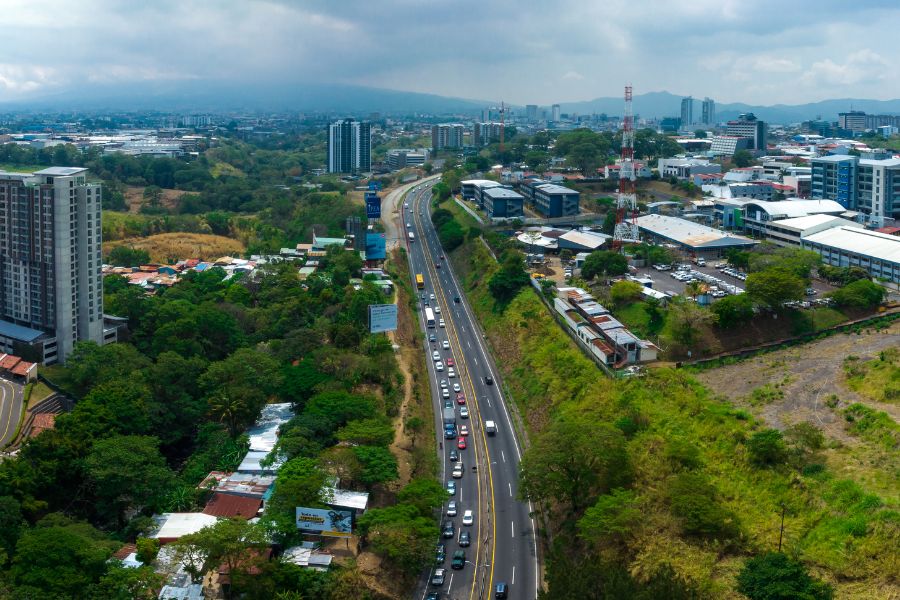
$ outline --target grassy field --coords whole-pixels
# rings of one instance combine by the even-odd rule
[[[616,553],[635,577],[647,577],[667,565],[681,578],[697,585],[713,598],[736,598],[735,577],[748,555],[777,548],[782,507],[786,507],[784,551],[800,558],[815,575],[835,585],[837,598],[896,598],[900,592],[896,540],[900,531],[900,505],[896,485],[899,458],[884,449],[886,424],[882,416],[860,412],[854,423],[876,441],[851,433],[852,444],[833,443],[815,453],[802,471],[787,465],[763,469],[751,463],[746,440],[767,426],[740,406],[736,407],[685,372],[665,368],[653,370],[647,377],[615,382],[606,379],[561,330],[532,290],[526,288],[503,310],[496,308],[485,283],[497,267],[480,243],[467,243],[454,253],[453,260],[476,314],[485,326],[509,395],[525,416],[531,436],[536,436],[555,413],[572,411],[598,422],[636,424],[628,439],[628,454],[636,476],[633,485],[641,517]],[[668,457],[673,448],[690,448],[695,469],[716,489],[717,502],[734,517],[741,536],[732,547],[706,541],[684,534],[680,520],[672,515],[666,490],[676,471]],[[784,383],[784,372],[778,367],[740,396],[774,378]],[[835,376],[819,369],[818,380],[828,388]],[[718,379],[738,383],[741,375],[730,373]],[[791,400],[793,388],[782,387],[785,405]],[[815,360],[810,361],[809,376],[816,377]],[[630,318],[641,319],[638,310]]]
[[[877,357],[867,360],[861,360],[858,356],[852,355],[845,360],[844,367],[847,383],[851,389],[874,401],[895,403],[900,401],[900,349],[895,347],[884,350]]]
[[[34,406],[54,393],[54,391],[41,381],[37,381],[32,388],[30,397],[28,402],[27,409],[29,410]]]
[[[46,165],[17,165],[0,163],[0,171],[4,171],[16,173],[30,173],[48,168]]]
[[[128,205],[130,213],[135,214],[139,212],[141,207],[145,202],[143,195],[145,188],[138,186],[128,186],[124,193],[127,206]],[[179,205],[179,200],[186,192],[181,190],[169,189],[162,189],[162,194],[161,205],[170,210],[174,210]]]
[[[177,259],[198,258],[205,260],[213,260],[225,255],[234,256],[241,256],[246,248],[238,241],[227,237],[208,234],[180,233],[166,233],[140,238],[132,238],[103,244],[103,251],[106,255],[113,247],[126,244],[135,248],[146,250],[150,255],[151,261],[161,263],[167,263]]]

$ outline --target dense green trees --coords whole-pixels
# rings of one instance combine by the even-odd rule
[[[829,294],[829,297],[839,306],[857,308],[872,308],[880,304],[886,296],[887,292],[884,287],[868,279],[858,279]]]
[[[582,267],[582,275],[586,280],[591,280],[598,276],[604,275],[611,276],[618,276],[626,273],[628,269],[628,262],[626,257],[616,252],[604,251],[595,251],[588,255]]]
[[[120,245],[112,249],[105,259],[111,264],[117,266],[134,267],[150,263],[150,255],[146,250],[138,249],[124,245]]]
[[[762,271],[750,273],[746,281],[746,292],[754,301],[772,310],[778,311],[782,310],[784,304],[789,301],[796,301],[802,299],[805,294],[806,285],[801,277],[787,269],[782,267],[771,267]]]
[[[713,303],[710,309],[717,317],[717,325],[722,328],[729,329],[742,325],[751,321],[754,315],[752,298],[747,294],[739,294],[724,297]]]
[[[529,277],[525,269],[524,258],[519,251],[509,250],[502,257],[500,269],[489,279],[488,286],[491,294],[498,303],[504,304],[510,301],[523,286],[528,285]]]
[[[781,553],[770,552],[753,558],[746,562],[737,579],[738,584],[737,589],[751,600],[832,600],[834,591],[829,585],[811,577],[803,565]]]

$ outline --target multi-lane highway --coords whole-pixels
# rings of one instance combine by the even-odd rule
[[[0,379],[0,448],[4,447],[8,444],[12,442],[17,430],[18,424],[23,408],[23,399],[22,386],[14,384],[4,379]]]
[[[453,522],[454,536],[438,540],[445,546],[446,559],[435,567],[447,569],[444,583],[439,586],[429,584],[422,594],[440,592],[441,598],[468,599],[494,598],[498,583],[506,584],[509,598],[530,599],[536,598],[539,574],[533,522],[529,505],[516,500],[521,448],[502,394],[497,370],[484,346],[483,337],[456,279],[449,261],[445,259],[435,230],[430,221],[431,180],[414,188],[405,198],[408,207],[400,206],[400,227],[405,228],[410,267],[415,289],[417,273],[423,276],[424,288],[417,290],[435,412],[435,422],[441,457],[441,473],[444,482],[455,481],[456,516],[447,516],[447,505],[442,511],[442,530],[447,522]],[[443,410],[449,405],[455,410],[457,433],[465,425],[469,435],[444,438]],[[451,450],[455,450],[464,466],[462,478],[450,476],[458,462],[451,460]],[[454,554],[459,550],[465,551],[464,569],[451,569]],[[459,545],[460,532],[469,532],[471,544],[464,548]],[[425,322],[428,307],[435,313],[434,326],[430,328]],[[496,425],[496,434],[488,435],[484,426],[490,420]],[[472,525],[462,524],[466,510],[473,511]],[[459,449],[459,437],[465,439],[465,449]],[[443,394],[441,381],[447,386],[448,394]],[[450,378],[451,360],[455,376]],[[459,403],[459,393],[464,397],[464,404]],[[469,415],[463,419],[463,406]]]

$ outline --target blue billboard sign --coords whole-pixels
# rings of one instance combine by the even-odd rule
[[[349,537],[352,532],[352,515],[351,511],[342,510],[296,507],[296,526],[301,532],[333,537]]]
[[[380,181],[375,180],[368,182],[368,189],[372,191],[379,191],[382,189],[382,185]]]
[[[366,247],[365,245],[366,260],[384,260],[386,257],[386,238],[384,233],[366,233]]]
[[[366,210],[367,218],[372,219],[377,219],[381,217],[381,199],[374,191],[367,191],[365,195]]]
[[[380,305],[369,305],[369,321],[370,333],[376,333],[390,331],[395,331],[397,328],[397,317],[398,313],[396,304],[382,304]]]

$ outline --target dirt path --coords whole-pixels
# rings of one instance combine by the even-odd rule
[[[900,323],[896,322],[883,331],[866,331],[860,334],[839,334],[807,344],[760,355],[737,363],[698,373],[697,378],[714,391],[727,397],[737,405],[747,408],[763,419],[771,427],[781,429],[800,421],[807,421],[819,427],[830,437],[851,444],[856,440],[844,432],[844,421],[838,410],[857,402],[885,412],[900,423],[900,406],[875,402],[856,393],[844,383],[843,360],[852,355],[864,360],[876,357],[881,350],[900,346]],[[767,384],[775,397],[767,402],[750,403],[753,392]]]

